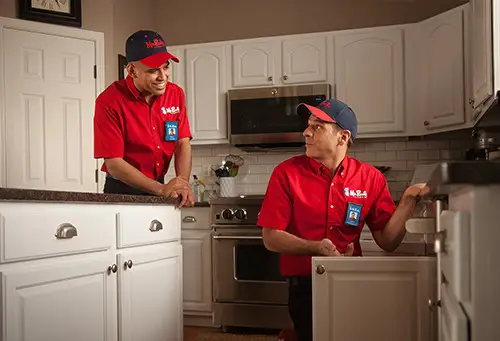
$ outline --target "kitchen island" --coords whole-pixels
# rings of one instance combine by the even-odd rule
[[[176,207],[177,200],[148,196],[115,195],[1,188],[0,194],[0,272],[2,279],[2,341],[29,340],[183,340],[182,283],[181,211]]]

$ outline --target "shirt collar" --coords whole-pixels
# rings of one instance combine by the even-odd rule
[[[315,174],[320,175],[328,174],[328,168],[318,161],[312,158],[308,157],[309,161],[309,164],[311,169]],[[346,171],[349,157],[346,155],[340,164],[335,175],[335,176],[339,176],[340,178],[344,178],[346,174],[345,175]]]
[[[131,93],[135,98],[139,100],[141,98],[141,94],[140,93],[135,86],[135,85],[132,78],[128,75],[126,78],[126,83],[127,87]]]

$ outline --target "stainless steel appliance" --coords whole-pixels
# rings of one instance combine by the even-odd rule
[[[279,260],[279,254],[268,251],[263,244],[261,233],[261,228],[256,225],[259,211],[263,200],[263,196],[246,196],[233,198],[217,198],[212,200],[211,205],[213,293],[214,305],[214,324],[220,325],[224,328],[231,326],[280,329],[291,324],[288,314],[287,304],[288,292],[286,280],[280,275]]]
[[[296,114],[296,108],[298,104],[303,102],[315,106],[331,96],[331,88],[329,84],[311,84],[309,85],[273,87],[229,90],[227,98],[228,102],[228,119],[230,143],[243,150],[250,151],[258,151],[263,149],[284,148],[289,147],[296,148],[304,145],[302,134],[308,122]]]

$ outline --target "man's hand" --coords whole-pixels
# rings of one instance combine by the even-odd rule
[[[418,184],[410,185],[404,192],[402,196],[401,200],[411,200],[416,202],[420,201],[420,199],[428,194],[430,190],[426,183],[419,183]]]
[[[184,177],[179,176],[172,179],[166,184],[164,185],[162,193],[163,196],[175,198],[181,197],[181,201],[178,207],[188,206],[190,207],[194,206],[194,196],[191,190],[190,186],[188,182]]]
[[[335,256],[339,257],[344,256],[352,256],[354,251],[354,247],[352,243],[348,244],[347,248],[345,253],[340,253],[336,247],[331,241],[331,240],[326,238],[322,240],[321,241],[319,245],[319,254],[325,256]]]

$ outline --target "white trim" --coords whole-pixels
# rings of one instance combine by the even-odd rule
[[[97,77],[95,81],[96,97],[104,90],[105,80],[104,39],[104,33],[57,25],[36,22],[12,18],[0,17],[0,51],[2,51],[4,42],[3,32],[4,28],[14,29],[23,31],[40,33],[63,37],[73,38],[91,41],[95,42],[95,58],[97,69]],[[0,53],[0,148],[0,187],[6,187],[7,183],[6,170],[6,152],[5,148],[6,144],[5,137],[5,112],[6,112],[4,95],[6,86],[5,82],[3,53]],[[100,180],[96,185],[96,193],[102,186]],[[99,160],[96,160],[96,167],[99,167]]]
[[[496,97],[496,93],[500,90],[500,2],[496,0],[492,1],[492,24],[493,28],[492,32],[492,36],[493,66],[493,83],[494,97]]]

